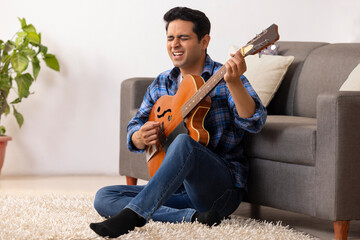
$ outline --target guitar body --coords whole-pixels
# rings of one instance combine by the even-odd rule
[[[185,123],[189,136],[205,146],[209,143],[210,137],[209,133],[204,129],[204,119],[211,106],[211,98],[208,96],[201,101],[187,116],[183,116],[181,108],[198,90],[204,83],[204,81],[200,76],[186,75],[180,84],[177,93],[173,96],[165,95],[158,99],[154,105],[150,113],[148,121],[155,121],[161,123],[160,136],[160,143],[156,146],[148,146],[146,149],[148,169],[151,178],[154,175],[160,166],[165,156],[165,150],[164,145],[170,134],[174,133],[176,128],[180,125]]]

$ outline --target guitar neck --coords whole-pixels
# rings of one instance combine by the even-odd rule
[[[222,66],[211,78],[206,81],[190,99],[181,107],[181,112],[184,119],[202,100],[218,85],[218,84],[223,78],[226,72],[226,70],[225,66]]]
[[[226,68],[224,64],[216,73],[201,86],[198,90],[181,108],[182,117],[184,118],[207,96],[219,83],[224,77],[226,73]],[[245,57],[256,53],[260,51],[266,47],[270,45],[279,39],[278,28],[276,24],[272,24],[272,25],[254,38],[250,41],[243,47],[238,50]]]
[[[219,83],[224,77],[226,73],[226,68],[224,64],[211,78],[207,80],[191,98],[181,107],[181,110],[183,118],[184,118],[212,91]],[[241,48],[239,51],[241,51],[242,55],[245,57],[251,54],[251,50],[253,49],[251,45],[247,45],[247,46]]]

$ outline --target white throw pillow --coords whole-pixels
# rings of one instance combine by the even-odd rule
[[[360,91],[360,64],[358,64],[349,75],[345,82],[344,82],[340,88],[340,91]]]
[[[294,61],[294,56],[267,55],[263,55],[259,58],[258,54],[254,55],[250,55],[245,58],[247,70],[244,74],[258,95],[265,107],[268,105],[274,96],[280,85],[290,64]]]

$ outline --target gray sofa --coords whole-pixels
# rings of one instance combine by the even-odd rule
[[[262,131],[257,134],[247,134],[244,139],[245,150],[249,160],[251,168],[248,185],[249,192],[246,201],[250,203],[301,213],[320,218],[334,221],[334,229],[338,239],[345,239],[350,220],[360,219],[360,92],[341,92],[339,89],[350,73],[360,62],[360,43],[331,44],[322,42],[278,42],[280,46],[279,55],[291,55],[295,58],[274,98],[268,107],[268,119]],[[133,78],[122,81],[121,87],[120,156],[120,174],[128,176],[129,184],[136,184],[135,178],[149,179],[147,168],[144,155],[131,153],[127,150],[126,139],[126,125],[139,107],[147,87],[154,78]]]

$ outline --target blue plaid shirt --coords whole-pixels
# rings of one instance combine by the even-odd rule
[[[249,93],[256,103],[256,110],[254,115],[250,118],[241,118],[236,111],[235,104],[224,80],[220,81],[216,88],[210,94],[211,100],[211,108],[206,117],[204,125],[210,136],[210,141],[207,147],[224,159],[225,159],[232,172],[235,186],[246,189],[246,184],[249,170],[249,166],[246,158],[243,152],[243,147],[241,142],[245,132],[246,131],[254,133],[259,132],[266,121],[267,113],[266,109],[261,102],[258,96],[248,81],[245,76],[241,76],[241,80]],[[142,152],[145,150],[140,150],[135,147],[131,140],[132,134],[139,129],[146,122],[154,104],[162,95],[175,95],[178,88],[178,79],[180,72],[179,68],[175,67],[172,69],[161,73],[152,83],[148,88],[141,105],[135,117],[129,122],[127,130],[127,138],[129,151]],[[215,62],[207,55],[201,76],[206,81],[223,65]]]

